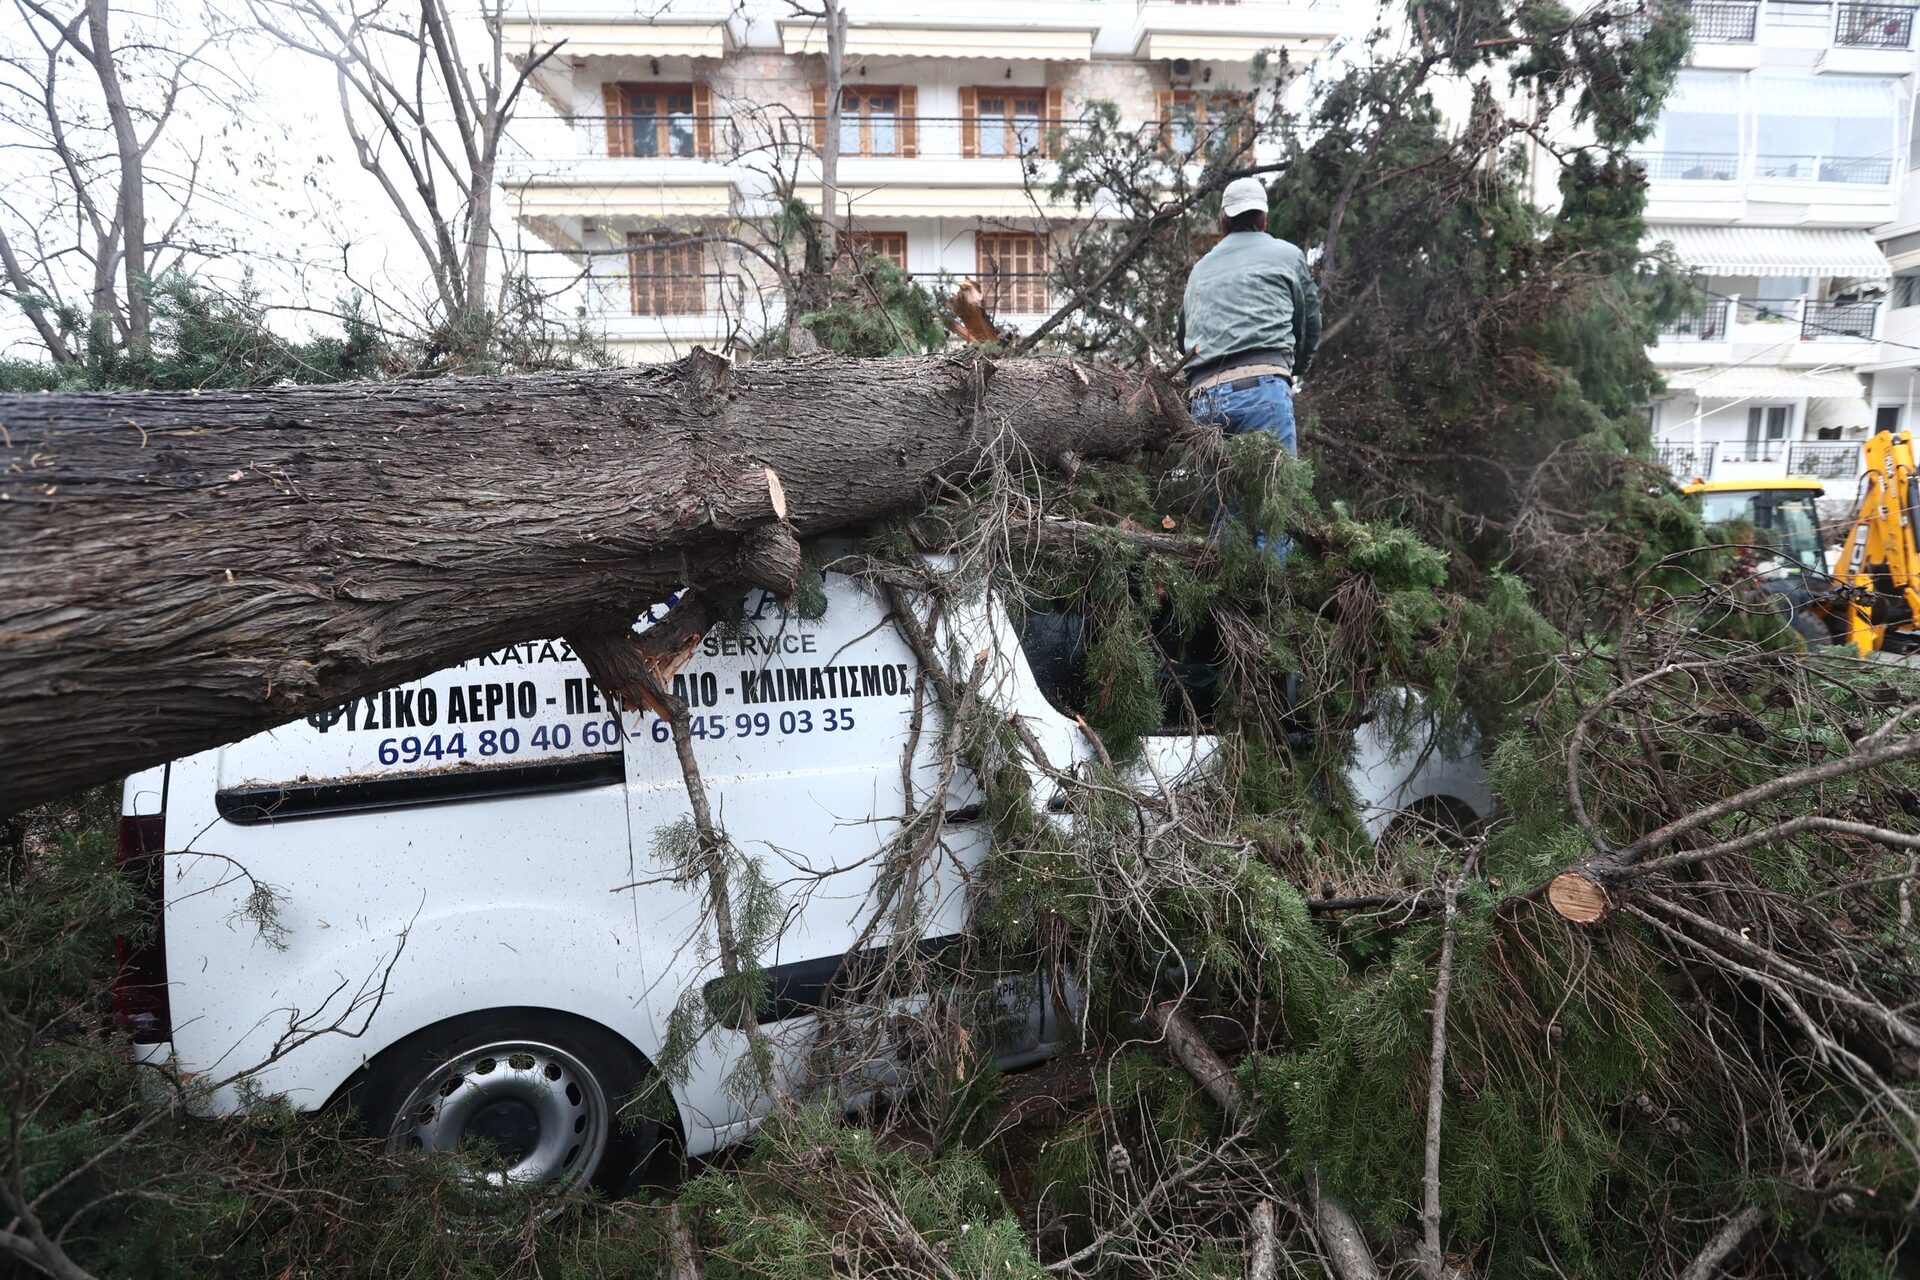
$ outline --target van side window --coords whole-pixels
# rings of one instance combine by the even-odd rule
[[[1153,623],[1154,636],[1162,655],[1156,674],[1162,708],[1161,733],[1182,733],[1212,730],[1219,687],[1218,644],[1210,626],[1202,626],[1194,636],[1185,636],[1171,614],[1164,614]],[[1016,632],[1040,690],[1054,708],[1069,717],[1087,714],[1086,670],[1089,638],[1082,614],[1045,611],[1029,608],[1017,616]]]

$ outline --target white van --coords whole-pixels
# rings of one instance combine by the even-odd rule
[[[690,810],[666,724],[652,714],[613,711],[562,640],[523,643],[239,742],[141,773],[125,783],[122,858],[160,907],[160,929],[122,957],[119,1013],[143,1055],[211,1084],[256,1067],[212,1096],[214,1109],[237,1110],[255,1093],[284,1095],[299,1110],[349,1100],[395,1146],[459,1151],[484,1138],[517,1180],[623,1187],[650,1135],[619,1124],[615,1111],[656,1062],[676,1003],[719,974],[702,888],[676,882],[654,839]],[[913,737],[915,804],[934,788],[940,712],[879,592],[858,579],[828,574],[824,616],[808,623],[765,594],[747,599],[744,627],[714,630],[672,684],[690,705],[697,754],[718,822],[784,894],[785,920],[763,964],[771,982],[764,1027],[804,1035],[812,1012],[868,928],[880,857],[903,816],[903,751]],[[1071,716],[1049,702],[1005,613],[989,600],[947,611],[941,642],[986,660],[985,698],[1024,719],[1057,768],[1094,751]],[[1396,761],[1371,731],[1363,734],[1352,778],[1374,835],[1406,808],[1436,804],[1452,815],[1485,815],[1488,801],[1477,761],[1428,750]],[[742,1138],[759,1118],[726,1084],[747,1043],[746,1031],[714,1027],[673,1095],[680,1148],[695,1156]],[[967,875],[987,851],[971,781],[959,779],[946,797],[945,851],[920,884],[919,927],[928,946],[967,930]],[[1207,760],[1210,739],[1180,733],[1147,740],[1152,774],[1171,779]],[[1052,1032],[1036,1020],[1012,1055],[1043,1053]]]

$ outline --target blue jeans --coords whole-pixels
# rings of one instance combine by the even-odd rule
[[[1225,385],[1195,392],[1190,399],[1190,410],[1198,423],[1216,425],[1228,436],[1259,429],[1272,432],[1290,455],[1297,455],[1296,426],[1290,384],[1279,376],[1260,376],[1253,387],[1234,389]]]
[[[1198,424],[1216,426],[1227,436],[1262,430],[1273,433],[1290,456],[1297,456],[1297,432],[1290,384],[1283,377],[1259,376],[1254,386],[1238,390],[1226,385],[1201,390],[1191,395],[1189,408]],[[1283,534],[1274,540],[1272,554],[1276,562],[1284,562],[1291,541]],[[1268,542],[1264,531],[1255,529],[1256,549],[1267,549]],[[1216,532],[1220,517],[1216,515]]]

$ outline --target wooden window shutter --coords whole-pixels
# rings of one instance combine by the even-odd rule
[[[1171,89],[1156,91],[1156,113],[1159,127],[1161,147],[1171,147],[1173,138],[1172,123],[1174,114],[1175,94]]]
[[[608,82],[603,84],[603,122],[606,135],[607,155],[615,157],[631,156],[630,122],[625,117],[624,86],[618,83]]]
[[[813,86],[813,140],[816,150],[824,150],[826,139],[827,110],[826,89],[824,84]]]
[[[1056,86],[1047,88],[1045,98],[1045,117],[1041,123],[1039,147],[1041,157],[1057,156],[1064,145],[1064,93],[1061,87]]]
[[[900,155],[911,159],[917,156],[917,86],[903,85],[898,89],[900,142]]]
[[[963,158],[976,158],[978,153],[978,89],[973,87],[963,87],[959,90],[960,106],[961,154]]]
[[[711,86],[705,83],[697,83],[692,86],[693,111],[695,116],[695,153],[697,157],[706,158],[713,156],[713,119]]]

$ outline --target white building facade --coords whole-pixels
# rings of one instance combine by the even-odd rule
[[[1694,51],[1639,159],[1649,175],[1649,244],[1667,243],[1695,278],[1696,302],[1663,330],[1651,352],[1670,389],[1651,409],[1656,446],[1678,476],[1727,479],[1788,474],[1820,476],[1850,495],[1863,441],[1877,426],[1900,425],[1910,389],[1883,383],[1886,347],[1915,313],[1893,289],[1894,269],[1880,244],[1907,207],[1916,62],[1914,5],[1847,0],[1693,0]],[[1920,231],[1920,200],[1907,216]]]
[[[695,346],[743,348],[785,314],[767,238],[787,197],[821,208],[819,162],[825,111],[824,26],[779,0],[673,0],[649,7],[623,0],[525,0],[505,21],[508,49],[561,47],[532,77],[556,119],[523,122],[502,179],[512,215],[583,281],[587,324],[627,363],[679,358]],[[901,0],[849,0],[838,185],[846,221],[860,246],[891,259],[937,292],[966,277],[982,283],[988,309],[1001,324],[1024,329],[1053,310],[1047,272],[1059,229],[1098,212],[1047,198],[1052,158],[1094,100],[1114,103],[1122,125],[1190,130],[1219,95],[1244,90],[1256,53],[1283,50],[1294,67],[1312,61],[1357,13],[1337,0],[1242,0],[1220,3],[1114,0],[980,0],[958,12]]]

